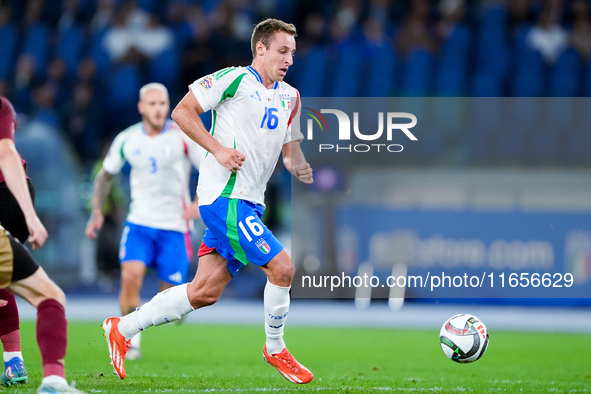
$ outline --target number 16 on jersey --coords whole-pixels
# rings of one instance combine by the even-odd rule
[[[266,107],[264,109],[264,115],[261,124],[260,128],[264,128],[265,121],[267,121],[267,128],[271,130],[277,128],[279,121],[279,117],[275,114],[279,111],[278,110],[277,108],[269,107],[270,108]]]

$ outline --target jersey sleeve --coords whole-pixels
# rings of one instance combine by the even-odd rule
[[[0,97],[0,139],[8,138],[14,141],[14,132],[16,128],[16,116],[13,107],[7,99]]]
[[[225,100],[234,96],[242,79],[247,73],[238,68],[230,67],[209,75],[207,75],[197,80],[188,86],[205,112],[216,107]]]
[[[303,140],[304,137],[301,131],[301,125],[300,121],[301,113],[301,99],[298,91],[294,88],[295,94],[292,98],[292,101],[295,101],[292,112],[289,118],[287,130],[284,141],[284,144],[294,141]]]
[[[110,147],[106,156],[103,162],[103,169],[107,172],[114,175],[120,173],[120,172],[126,161],[123,153],[123,149],[126,139],[124,133],[120,133],[114,140]]]

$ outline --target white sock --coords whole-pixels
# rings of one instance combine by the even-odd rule
[[[63,384],[67,386],[68,385],[66,379],[60,376],[56,375],[48,375],[50,376],[43,377],[41,384],[47,384],[51,385],[56,384]]]
[[[187,293],[187,283],[182,285],[176,286],[159,293],[155,296],[147,303],[141,306],[135,311],[125,316],[121,317],[118,327],[122,335],[127,339],[131,339],[139,332],[151,326],[156,326],[175,321],[194,310],[189,301]]]
[[[267,281],[264,291],[265,327],[267,353],[271,355],[279,353],[286,347],[283,339],[284,329],[284,325],[287,319],[290,302],[290,298],[289,293],[290,287],[283,287],[277,286]]]
[[[4,352],[3,355],[3,361],[6,362],[10,361],[11,359],[15,357],[19,357],[22,361],[23,359],[21,351],[17,351],[15,352]]]
[[[141,341],[141,332],[138,332],[131,340],[131,348],[140,349]]]

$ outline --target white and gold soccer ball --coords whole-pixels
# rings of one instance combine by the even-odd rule
[[[488,331],[484,323],[474,316],[469,314],[458,314],[447,320],[440,331],[440,344],[444,353],[450,360],[460,363],[470,363],[475,361],[482,357],[488,347],[489,339]]]

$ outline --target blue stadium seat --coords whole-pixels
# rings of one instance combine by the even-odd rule
[[[18,37],[16,29],[13,25],[8,24],[0,27],[0,79],[8,79],[12,73],[14,68],[15,54],[15,50]]]
[[[510,57],[508,47],[503,37],[502,40],[486,42],[478,44],[478,68],[483,71],[490,73],[502,80],[506,78]]]
[[[299,81],[297,85],[302,97],[321,97],[324,92],[323,88],[324,86],[327,63],[326,49],[322,46],[318,45],[312,48],[303,58],[298,59],[298,63],[300,63]]]
[[[365,83],[362,83],[362,95],[369,97],[387,97],[392,95],[396,86],[395,77],[397,69],[397,59],[396,54],[392,46],[388,43],[384,43],[381,47],[377,48],[370,59],[367,60],[368,68]]]
[[[558,58],[551,71],[550,80],[549,95],[552,97],[571,97],[579,95],[580,66],[580,60],[578,54],[574,48],[570,48]]]
[[[582,94],[586,97],[591,97],[591,60],[586,61],[585,69],[585,73],[584,90],[584,94]]]
[[[175,47],[173,47],[163,52],[158,56],[152,60],[149,66],[149,82],[159,82],[168,87],[171,97],[176,97],[178,88],[181,70],[180,57],[178,52]]]
[[[422,49],[418,49],[408,54],[404,67],[402,81],[402,92],[403,96],[411,97],[416,96],[423,96],[427,95],[431,86],[430,80],[431,78],[433,66],[433,59],[431,55],[427,50]]]
[[[82,46],[84,38],[84,31],[79,25],[73,25],[62,34],[57,45],[57,56],[65,62],[67,69],[67,74],[70,76],[75,76],[81,54]]]
[[[332,97],[354,97],[358,96],[361,76],[361,56],[359,56],[360,50],[356,45],[350,42],[342,43],[338,48],[336,60],[333,67],[333,73],[332,88],[328,95]]]
[[[137,3],[140,8],[145,10],[151,13],[156,13],[158,10],[158,4],[157,0],[137,0]]]
[[[505,7],[497,6],[489,6],[484,9],[479,28],[477,43],[477,49],[478,65],[479,69],[493,74],[502,80],[507,74],[510,55],[507,45],[506,29],[507,11]]]
[[[139,90],[142,85],[141,73],[137,65],[131,64],[123,64],[116,67],[111,73],[106,92],[105,103],[108,116],[107,123],[114,128],[123,128],[137,121],[137,113],[136,104],[139,98]]]
[[[473,77],[472,84],[472,97],[502,97],[502,85],[501,81],[496,74],[482,70]]]
[[[97,74],[99,78],[104,82],[108,72],[110,64],[110,60],[108,55],[103,46],[103,40],[106,30],[102,30],[94,33],[90,40],[91,42],[90,44],[89,55],[94,61],[96,65],[97,69]]]
[[[470,31],[465,25],[458,25],[442,46],[439,61],[439,68],[437,74],[437,89],[439,96],[445,97],[450,96],[459,96],[465,94],[466,88],[466,79],[468,67],[468,52],[470,44]]]
[[[26,34],[23,52],[31,56],[35,59],[36,67],[36,74],[41,76],[45,73],[47,65],[48,45],[49,45],[50,31],[46,25],[41,23],[32,24]]]
[[[544,68],[543,61],[539,53],[528,48],[518,48],[516,52],[517,71],[514,78],[511,92],[514,97],[538,97],[542,95],[544,91],[544,83],[543,76]]]

